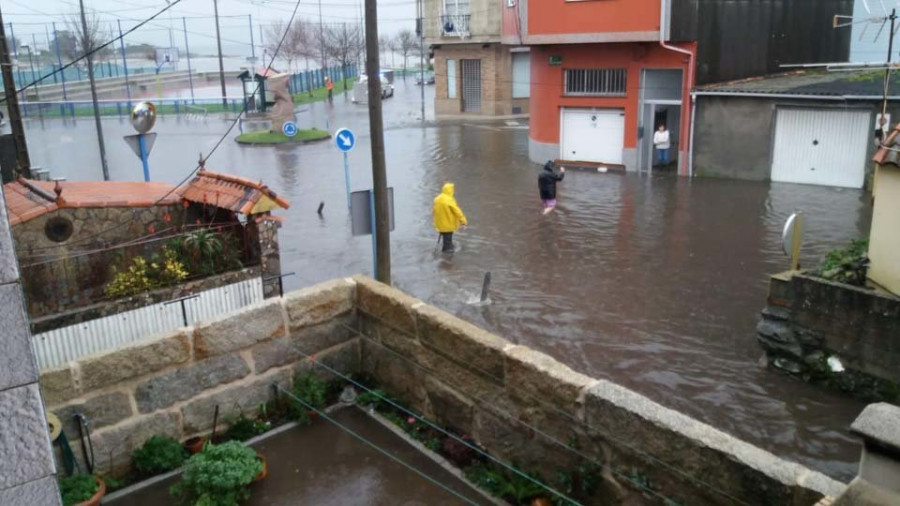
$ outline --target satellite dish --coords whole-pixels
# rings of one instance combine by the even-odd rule
[[[150,102],[140,102],[133,107],[130,118],[132,125],[137,132],[141,134],[146,134],[152,129],[155,123],[157,113],[155,105]]]

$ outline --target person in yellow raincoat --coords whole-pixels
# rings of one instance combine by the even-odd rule
[[[459,227],[467,225],[467,219],[454,198],[454,191],[455,187],[453,183],[448,182],[443,185],[441,193],[434,199],[433,210],[433,218],[434,226],[440,234],[443,243],[442,252],[453,252],[455,248],[452,241],[453,233],[457,231]]]

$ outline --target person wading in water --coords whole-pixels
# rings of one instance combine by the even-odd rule
[[[455,232],[462,226],[467,226],[467,220],[463,212],[458,205],[454,197],[454,191],[455,187],[453,183],[448,182],[443,185],[441,193],[434,199],[433,208],[433,221],[435,229],[440,233],[440,237],[443,242],[442,252],[451,253],[455,250],[452,239]]]
[[[556,207],[556,185],[564,179],[565,173],[565,168],[560,166],[560,174],[554,173],[554,163],[552,160],[546,162],[538,178],[539,193],[544,207],[543,214],[548,214]]]

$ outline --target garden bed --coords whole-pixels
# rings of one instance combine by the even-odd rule
[[[280,132],[275,132],[271,130],[263,130],[252,132],[247,132],[239,135],[234,139],[238,144],[255,145],[294,144],[303,143],[314,142],[328,139],[332,136],[326,131],[313,128],[314,129],[300,129],[294,137],[289,137]]]
[[[324,419],[317,418],[307,426],[295,425],[273,431],[248,443],[267,458],[269,476],[251,486],[251,497],[246,505],[299,504],[335,505],[354,504],[459,504],[461,500],[385,456]],[[346,408],[333,413],[334,420],[475,503],[491,504],[468,485],[358,409]],[[153,506],[173,503],[168,489],[180,480],[176,472],[129,488],[107,497],[106,505]]]

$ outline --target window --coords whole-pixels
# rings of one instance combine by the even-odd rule
[[[451,15],[470,15],[469,6],[469,0],[444,0],[444,14]]]
[[[456,61],[452,59],[447,59],[447,98],[453,99],[457,98],[457,89],[456,66]]]
[[[570,95],[613,96],[622,96],[626,94],[626,69],[565,69],[565,94]]]
[[[530,95],[530,52],[516,52],[512,54],[512,98],[528,98]]]

